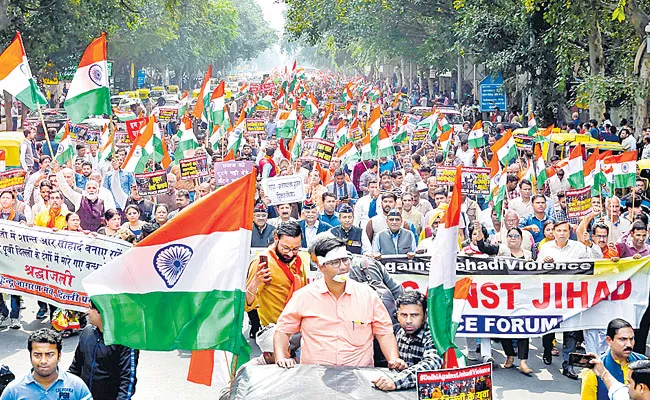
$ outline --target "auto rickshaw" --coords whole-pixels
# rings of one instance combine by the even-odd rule
[[[5,151],[5,164],[7,169],[16,168],[20,168],[20,145],[25,139],[23,132],[11,131],[0,133],[0,150]]]

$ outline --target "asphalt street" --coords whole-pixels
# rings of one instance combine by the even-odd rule
[[[495,399],[513,400],[530,399],[549,399],[551,395],[554,400],[575,399],[579,398],[580,382],[568,379],[561,374],[561,357],[554,357],[552,366],[544,365],[541,358],[541,340],[535,338],[531,343],[529,366],[536,372],[531,378],[519,373],[517,369],[507,370],[501,369],[497,366],[506,360],[500,344],[493,344],[493,352],[496,364],[493,375]],[[138,382],[134,399],[201,399],[216,398],[220,388],[216,386],[210,387],[191,383],[186,380],[190,356],[189,352],[174,351],[170,352],[155,352],[145,351],[141,353],[137,373]],[[18,377],[30,371],[31,366],[26,345],[27,338],[30,333],[43,327],[49,327],[49,320],[40,321],[35,318],[37,309],[36,300],[29,298],[25,298],[26,309],[22,310],[22,329],[13,330],[4,325],[0,330],[0,364],[7,364]],[[60,368],[67,369],[72,361],[79,336],[74,336],[64,339],[63,352],[60,364]],[[252,343],[254,356],[259,354],[259,349]],[[558,347],[561,351],[561,334],[558,334]],[[460,343],[464,344],[465,340],[461,338]],[[376,398],[381,398],[379,391]]]

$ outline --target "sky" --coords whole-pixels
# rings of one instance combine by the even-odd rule
[[[276,3],[276,0],[256,0],[256,1],[262,9],[264,14],[264,19],[270,23],[271,27],[277,31],[282,31],[284,24],[284,20],[282,12],[286,6],[282,3]]]

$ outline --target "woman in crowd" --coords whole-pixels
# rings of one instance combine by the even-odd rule
[[[116,236],[120,230],[121,222],[121,216],[117,211],[113,209],[109,209],[104,213],[105,222],[106,226],[99,228],[97,232],[104,235],[109,236]]]
[[[548,242],[554,240],[554,236],[553,232],[554,222],[550,220],[545,221],[542,228],[544,235],[544,239],[534,245],[532,251],[532,258],[535,259],[537,258],[537,255],[542,246]]]
[[[71,231],[84,232],[80,225],[81,221],[79,216],[76,212],[71,212],[66,215],[65,220],[66,218],[66,226],[65,230]]]
[[[120,228],[119,236],[124,240],[128,241],[135,244],[141,240],[143,234],[142,229],[146,222],[139,220],[140,212],[139,208],[135,205],[131,204],[125,208],[125,213],[127,220]]]
[[[146,223],[143,227],[143,238],[145,238],[163,225],[168,221],[168,216],[169,212],[167,204],[162,203],[158,203],[154,208],[154,221],[150,223]]]
[[[309,173],[305,187],[305,193],[308,199],[310,199],[316,205],[319,212],[323,211],[322,210],[322,194],[326,192],[326,188],[321,184],[320,175],[318,171],[315,169]]]

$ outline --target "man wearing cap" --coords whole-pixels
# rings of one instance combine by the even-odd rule
[[[365,367],[373,367],[373,337],[377,339],[380,348],[386,359],[389,368],[400,370],[407,368],[406,362],[400,359],[390,317],[380,298],[370,286],[349,279],[349,275],[351,262],[344,242],[339,238],[327,238],[318,241],[311,250],[312,261],[316,263],[323,277],[295,293],[289,301],[278,319],[274,339],[274,351],[277,365],[283,368],[291,368],[295,366],[295,360],[289,355],[289,340],[292,334],[299,332],[302,334],[300,360],[302,364],[310,364]]]
[[[253,222],[251,242],[251,247],[263,247],[265,248],[274,242],[274,232],[276,228],[274,226],[267,224],[268,210],[264,203],[261,202],[255,205],[253,216]]]
[[[401,214],[398,209],[391,209],[388,213],[386,220],[388,228],[379,233],[376,240],[372,244],[373,258],[380,259],[382,255],[387,255],[406,254],[410,259],[414,256],[416,249],[417,242],[413,234],[410,230],[402,228],[403,222]]]
[[[346,204],[343,204],[339,212],[338,218],[340,222],[340,225],[330,229],[330,232],[336,237],[343,239],[345,242],[347,250],[351,253],[356,254],[361,254],[362,252],[361,242],[362,238],[362,232],[361,228],[354,226],[354,211],[352,207]]]
[[[323,222],[318,219],[318,211],[315,204],[311,201],[308,200],[303,203],[302,218],[299,222],[302,232],[302,240],[301,247],[306,248],[309,246],[317,234],[327,231],[333,227],[327,223]]]

